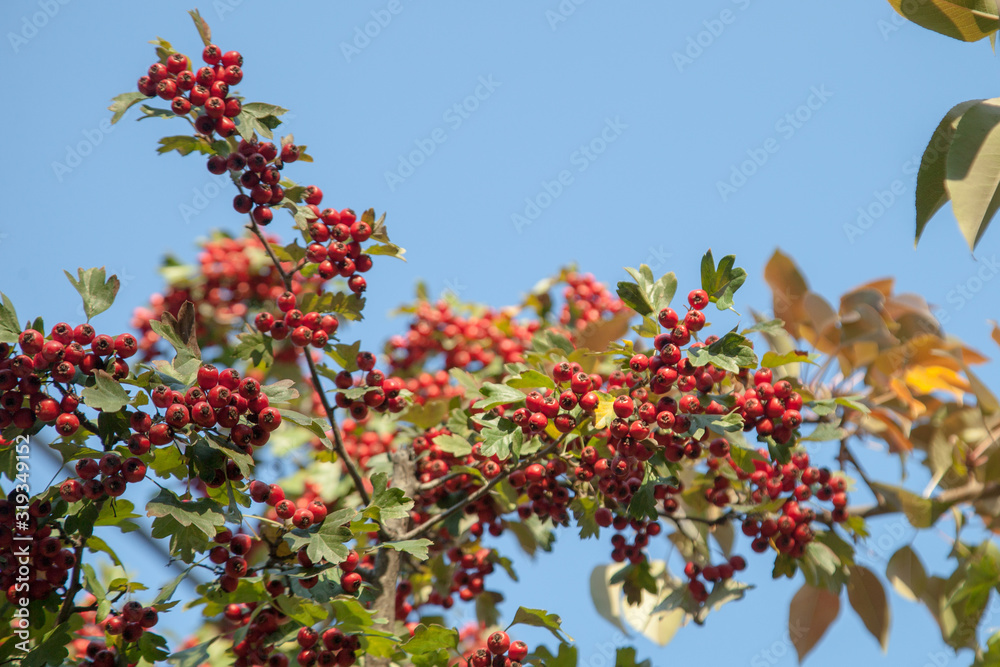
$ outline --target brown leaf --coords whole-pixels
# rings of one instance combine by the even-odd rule
[[[578,348],[585,348],[595,351],[604,351],[611,342],[619,340],[629,332],[629,322],[635,315],[634,310],[624,309],[609,319],[591,323],[582,330],[575,333],[574,340]]]
[[[851,570],[847,588],[850,603],[869,631],[879,642],[884,653],[887,649],[890,620],[890,614],[883,586],[875,574],[866,568],[859,566],[853,566]]]
[[[776,250],[766,265],[764,273],[765,278],[772,290],[773,296],[774,317],[784,320],[786,329],[795,336],[799,336],[798,330],[799,326],[806,318],[802,300],[808,290],[808,284],[790,257],[784,254],[780,250]]]
[[[916,601],[920,599],[927,585],[927,574],[919,557],[908,544],[895,552],[887,564],[886,575],[892,585],[900,595],[912,601]]]
[[[991,331],[991,336],[996,343],[1000,346],[1000,325],[995,322],[992,322],[993,326],[992,333]]]
[[[806,584],[795,594],[790,604],[789,613],[789,636],[795,646],[800,664],[821,638],[838,615],[840,606],[839,596],[823,588],[816,588]]]

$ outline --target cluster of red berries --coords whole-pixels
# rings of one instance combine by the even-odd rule
[[[110,636],[121,636],[124,643],[133,643],[140,640],[145,630],[154,627],[158,621],[158,611],[152,607],[145,607],[137,601],[129,601],[123,605],[120,613],[112,612],[103,622],[104,629]]]
[[[65,323],[59,323],[52,327],[48,337],[33,328],[24,329],[17,338],[22,354],[16,354],[8,344],[0,344],[0,430],[12,425],[23,430],[31,429],[37,422],[54,425],[59,434],[68,437],[76,433],[81,423],[77,409],[81,400],[64,386],[75,383],[78,371],[85,376],[93,375],[94,371],[108,369],[116,380],[128,376],[130,368],[125,360],[138,352],[138,342],[132,334],[126,333],[114,337],[104,334],[98,335],[90,324],[82,324],[74,328]],[[55,384],[63,396],[57,400],[44,392],[43,387],[49,383]]]
[[[617,533],[610,538],[613,549],[611,555],[613,562],[623,562],[627,560],[631,563],[636,564],[645,560],[646,556],[643,549],[648,546],[650,537],[655,537],[661,533],[662,527],[658,522],[641,519],[631,519],[621,515],[615,516],[608,507],[600,507],[595,512],[595,522],[602,527],[613,527]],[[629,527],[635,532],[631,545],[623,533]]]
[[[740,414],[744,419],[744,431],[755,430],[759,436],[772,436],[776,442],[784,444],[790,442],[795,431],[802,422],[801,410],[803,405],[803,400],[788,380],[780,380],[772,383],[773,376],[770,368],[763,368],[756,371],[753,377],[754,386],[734,395]]]
[[[28,507],[27,521],[16,519],[18,494],[15,488],[6,499],[0,500],[0,587],[5,593],[6,599],[11,605],[20,606],[19,601],[23,598],[34,600],[46,599],[52,591],[66,584],[69,572],[76,564],[76,554],[65,545],[52,523],[46,522],[51,510],[51,502],[35,499]],[[30,562],[26,563],[20,559],[30,555]]]
[[[217,533],[214,540],[217,545],[210,550],[209,559],[213,564],[222,566],[223,570],[220,579],[220,587],[227,592],[232,592],[236,590],[240,578],[248,575],[248,564],[247,557],[254,545],[254,541],[249,535],[241,533],[235,535],[228,529],[223,529]]]
[[[707,565],[703,567],[693,562],[686,563],[684,571],[689,580],[688,589],[693,599],[699,603],[704,603],[710,594],[704,582],[713,584],[731,579],[735,572],[744,570],[747,564],[744,558],[738,555],[733,555],[725,562],[715,565]],[[705,581],[698,580],[699,576]]]
[[[404,387],[403,381],[399,377],[388,376],[382,371],[375,368],[376,356],[369,351],[361,351],[356,355],[355,362],[359,370],[364,376],[356,380],[349,371],[340,371],[333,380],[338,391],[335,397],[336,406],[347,410],[352,419],[359,422],[365,420],[370,410],[381,412],[399,413],[405,409],[406,403],[401,393]]]
[[[306,261],[317,266],[316,271],[318,276],[325,280],[338,276],[347,279],[348,288],[355,294],[360,294],[366,290],[367,284],[361,273],[365,273],[372,268],[372,256],[363,253],[361,245],[372,237],[374,230],[366,220],[359,220],[352,209],[337,210],[332,208],[318,209],[323,195],[317,186],[308,186],[303,196],[309,209],[316,218],[309,226],[308,231],[312,241],[306,250]]]
[[[485,647],[475,650],[468,660],[469,667],[521,667],[522,662],[528,654],[529,649],[526,643],[522,641],[511,641],[507,633],[502,631],[498,631],[489,635]]]
[[[513,488],[523,492],[529,501],[517,507],[519,518],[526,519],[533,514],[542,519],[550,518],[554,524],[567,524],[569,519],[568,506],[572,498],[569,487],[561,482],[560,478],[564,476],[568,469],[567,462],[559,457],[543,463],[531,463],[522,470],[514,470],[508,478]]]
[[[141,459],[135,456],[124,459],[117,452],[109,451],[104,454],[99,461],[92,458],[83,458],[76,461],[75,470],[80,479],[70,478],[63,481],[59,489],[60,497],[68,503],[77,502],[84,498],[96,501],[107,497],[116,498],[124,494],[128,484],[141,482],[146,476],[147,466]]]
[[[349,417],[341,420],[340,424],[345,451],[363,469],[367,469],[370,458],[390,451],[395,438],[392,432],[379,433],[368,429],[364,420],[358,421]],[[313,446],[321,450],[325,445],[317,438]]]
[[[208,45],[203,50],[202,57],[206,65],[193,72],[191,60],[184,54],[172,53],[150,66],[147,74],[139,78],[137,85],[139,92],[149,97],[158,97],[171,103],[171,111],[178,116],[196,115],[195,127],[199,133],[210,136],[215,132],[224,138],[233,135],[237,129],[234,119],[240,114],[242,107],[239,99],[229,96],[230,88],[240,83],[243,77],[241,53],[235,51],[223,52],[217,45]]]
[[[570,272],[565,276],[566,286],[563,291],[564,303],[559,319],[561,324],[582,331],[610,315],[614,316],[625,309],[623,301],[590,273],[580,275],[575,272]]]
[[[152,294],[149,307],[135,308],[131,325],[139,332],[140,349],[146,362],[156,358],[161,352],[157,347],[160,337],[154,332],[150,323],[161,319],[165,313],[177,317],[183,304],[189,301],[193,304],[195,313],[195,332],[199,343],[203,349],[218,345],[225,345],[233,327],[251,312],[278,298],[286,290],[280,273],[267,256],[260,240],[253,235],[240,240],[221,235],[204,242],[198,257],[198,279],[174,281],[163,294]],[[296,354],[293,349],[283,347],[275,350],[276,360],[294,361]],[[293,277],[292,290],[297,293],[303,289],[304,281],[297,272]],[[269,243],[277,243],[277,237],[265,237]]]
[[[357,652],[360,648],[360,638],[356,635],[350,635],[335,627],[328,628],[321,633],[310,627],[302,627],[295,638],[301,649],[296,658],[298,664],[304,667],[346,667],[355,664]],[[268,667],[284,667],[288,664],[284,663],[268,663]]]
[[[227,155],[215,154],[208,158],[207,165],[208,172],[218,175],[230,172],[248,192],[236,195],[233,201],[233,208],[240,213],[250,214],[257,225],[266,226],[273,220],[272,207],[280,204],[285,198],[285,190],[280,184],[282,170],[285,164],[298,159],[298,148],[288,143],[280,149],[273,143],[242,139],[237,146],[237,150]]]
[[[309,345],[322,349],[336,332],[339,326],[339,320],[332,314],[323,315],[315,311],[303,312],[296,307],[297,301],[296,295],[290,291],[286,291],[277,297],[276,302],[279,312],[278,316],[264,310],[256,315],[255,322],[258,331],[269,334],[275,340],[283,340],[288,338],[295,347],[302,348]]]
[[[510,313],[487,310],[477,315],[467,317],[454,312],[445,300],[433,304],[422,300],[417,304],[414,317],[406,334],[391,337],[386,348],[394,372],[422,366],[436,355],[443,355],[445,372],[451,368],[485,367],[498,357],[505,363],[523,362],[523,353],[540,326],[537,321],[522,323],[513,319]],[[425,390],[433,384],[444,390],[440,383],[430,383],[410,389],[419,397],[436,398]]]

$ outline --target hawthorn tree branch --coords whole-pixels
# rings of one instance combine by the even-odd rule
[[[477,501],[485,496],[499,483],[510,475],[516,468],[510,468],[491,480],[484,486],[447,509],[433,516],[398,539],[405,540],[413,539],[420,536],[432,527],[443,521],[466,506]],[[527,459],[526,463],[531,463],[547,455],[559,447],[566,437],[564,433],[560,438]]]
[[[310,353],[307,349],[304,354],[308,367],[314,391],[318,394],[332,432],[334,448],[338,456],[343,462],[365,506],[370,505],[370,497],[365,489],[363,479],[358,469],[357,465],[347,453],[333,409],[323,389],[322,381]],[[292,285],[291,276],[282,266],[270,245],[264,237],[256,221],[250,215],[250,224],[248,228],[260,241],[280,276],[287,290],[291,291]]]

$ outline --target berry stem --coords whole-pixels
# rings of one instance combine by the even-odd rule
[[[303,355],[306,360],[314,390],[318,394],[333,435],[333,442],[335,451],[344,464],[365,506],[370,505],[370,498],[364,486],[363,479],[359,472],[357,465],[346,451],[333,409],[323,389],[322,381],[310,352],[306,350]],[[249,229],[260,241],[283,281],[287,290],[291,291],[292,287],[291,276],[282,266],[270,245],[264,237],[256,221],[250,216]]]

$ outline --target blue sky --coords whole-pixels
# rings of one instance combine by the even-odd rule
[[[958,101],[991,97],[998,64],[987,43],[964,45],[900,21],[887,3],[767,3],[757,0],[619,4],[547,0],[537,3],[296,2],[282,4],[219,0],[200,6],[218,44],[245,56],[244,97],[289,108],[284,129],[308,146],[316,163],[292,165],[286,176],[323,187],[329,206],[386,211],[390,236],[407,250],[408,263],[380,260],[369,275],[368,319],[356,330],[374,344],[401,326],[387,317],[422,278],[435,295],[449,288],[464,299],[495,304],[515,303],[535,282],[571,262],[612,284],[639,262],[677,273],[683,290],[697,287],[699,258],[710,246],[717,257],[732,253],[751,276],[736,304],[768,310],[769,292],[761,277],[764,264],[777,246],[797,260],[815,290],[832,300],[856,284],[891,274],[900,291],[920,293],[934,304],[947,330],[994,357],[987,319],[1000,319],[999,229],[990,230],[971,256],[947,207],[931,222],[918,249],[913,247],[915,166],[938,119]],[[129,90],[154,57],[148,41],[159,35],[192,55],[201,49],[183,3],[11,1],[0,6],[0,82],[7,94],[1,113],[8,131],[8,205],[0,224],[0,286],[23,316],[82,321],[77,298],[61,270],[105,265],[124,281],[117,306],[94,321],[101,328],[126,331],[131,311],[162,285],[156,266],[166,252],[191,260],[196,238],[217,227],[236,230],[241,223],[197,156],[156,155],[158,137],[184,131],[179,122],[135,121],[136,111],[108,130],[110,97]],[[745,602],[724,609],[703,628],[685,628],[665,650],[639,639],[640,654],[661,665],[668,659],[726,659],[742,664],[794,664],[794,655],[761,653],[787,644],[787,603],[799,582],[770,582],[764,558],[750,558],[750,580],[761,585]],[[598,646],[617,632],[591,612],[586,583],[591,567],[607,558],[607,543],[572,546],[568,534],[556,554],[521,563],[522,583],[503,590],[521,604],[557,610],[580,643],[582,664],[600,664]],[[943,648],[930,615],[893,595],[893,632],[885,658],[847,606],[809,664],[925,664]],[[997,362],[979,373],[997,390]],[[899,533],[888,520],[877,535]]]

